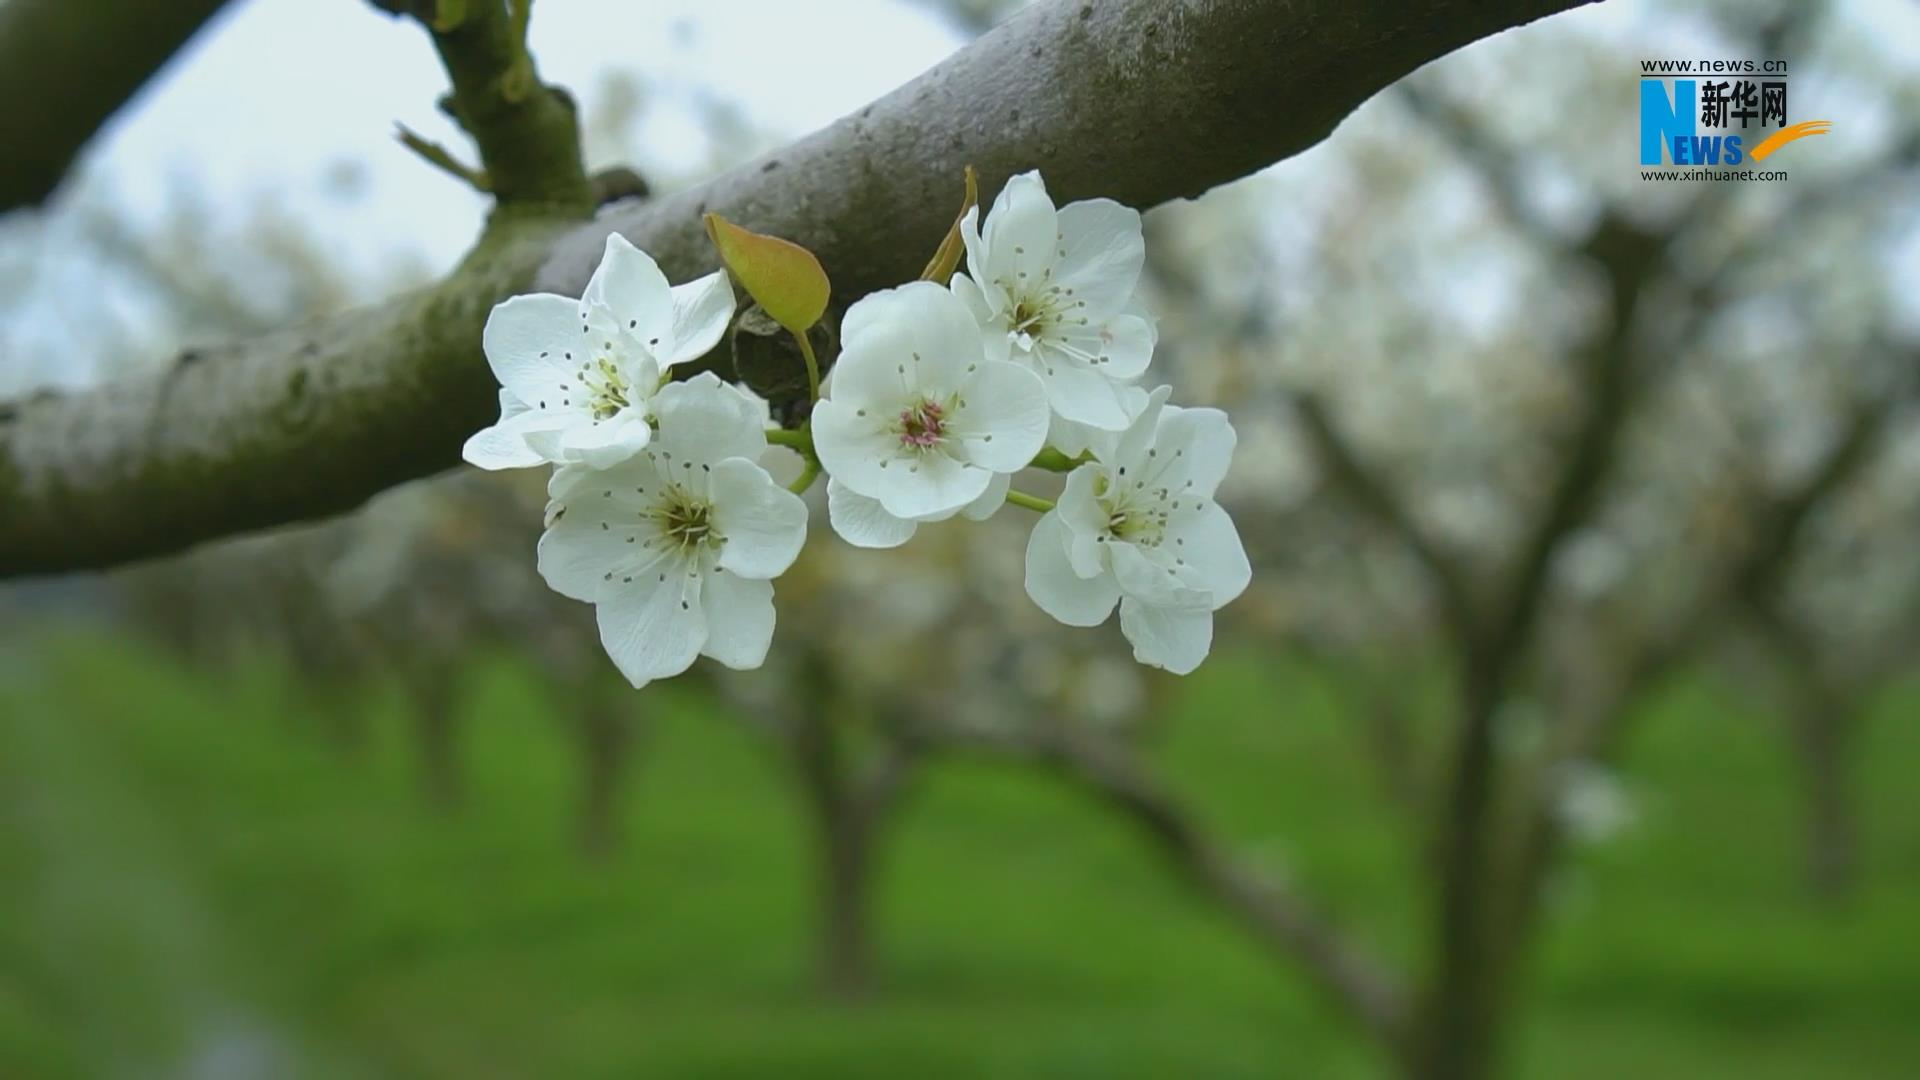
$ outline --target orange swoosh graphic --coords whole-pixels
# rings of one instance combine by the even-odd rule
[[[1828,133],[1832,122],[1820,120],[1797,123],[1776,132],[1754,147],[1749,155],[1754,161],[1761,161],[1786,144],[1807,136]]]

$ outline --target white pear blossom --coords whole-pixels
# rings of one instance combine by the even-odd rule
[[[538,546],[539,571],[555,591],[595,605],[601,639],[610,657],[635,687],[684,671],[702,654],[734,669],[754,669],[764,661],[775,626],[772,579],[790,567],[805,541],[807,510],[800,497],[778,485],[756,461],[767,447],[761,412],[755,402],[708,372],[688,381],[666,384],[652,399],[658,429],[649,443],[633,457],[603,470],[574,464],[556,470],[549,487],[548,527]]]
[[[860,495],[830,476],[827,488],[829,519],[835,531],[852,545],[867,548],[892,548],[903,544],[914,535],[920,523],[948,520],[957,514],[973,521],[983,521],[989,518],[1004,504],[1011,480],[1010,473],[995,473],[983,494],[963,507],[915,519],[900,518],[888,513],[879,500]]]
[[[1250,566],[1232,520],[1212,498],[1229,465],[1236,437],[1225,415],[1216,409],[1183,409],[1165,404],[1169,391],[1163,387],[1149,396],[1124,431],[1093,436],[1087,449],[1094,459],[1071,472],[1057,506],[1038,521],[1027,546],[1025,583],[1028,594],[1048,614],[1068,625],[1093,626],[1104,622],[1118,603],[1122,630],[1139,661],[1183,675],[1197,667],[1211,648],[1213,612],[1238,596],[1250,582]]]
[[[852,542],[884,547],[847,512],[847,493],[870,500],[885,514],[909,524],[948,517],[988,495],[1000,476],[1026,466],[1045,443],[1049,413],[1040,379],[1018,365],[984,356],[979,328],[962,303],[938,283],[918,282],[869,295],[851,307],[842,322],[842,351],[834,366],[827,395],[813,411],[812,438],[818,459],[841,489],[841,511],[831,519]]]
[[[579,301],[550,293],[513,297],[493,308],[483,332],[484,353],[501,387],[501,420],[471,437],[463,450],[466,461],[492,470],[574,462],[604,469],[647,447],[651,434],[649,406],[669,367],[704,355],[718,342],[734,312],[735,301],[724,271],[671,288],[653,259],[617,234],[608,236],[602,259]]]
[[[1111,447],[1115,442],[1115,432],[1062,418],[1057,414],[1051,419],[1047,445],[1069,458],[1077,458],[1091,454],[1095,447]],[[1148,391],[1138,386],[1121,387],[1120,400],[1126,416],[1130,418],[1137,417],[1149,406],[1150,396]]]
[[[969,273],[954,275],[951,289],[966,302],[983,329],[990,356],[1021,362],[1043,378],[1050,405],[1061,418],[1107,430],[1125,428],[1129,417],[1121,399],[1124,385],[1144,374],[1156,342],[1156,328],[1134,297],[1145,257],[1139,212],[1107,199],[1078,201],[1056,210],[1037,171],[1011,178],[980,225],[976,206],[960,222]]]

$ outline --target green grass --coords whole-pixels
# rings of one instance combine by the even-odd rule
[[[326,736],[318,710],[264,660],[220,676],[189,672],[126,644],[90,637],[39,644],[0,678],[0,1076],[548,1077],[1375,1076],[1381,1061],[1291,974],[1168,876],[1131,830],[1055,779],[978,758],[940,763],[914,792],[891,833],[878,901],[881,988],[869,1004],[827,1005],[809,993],[808,835],[779,762],[755,733],[688,692],[649,691],[653,723],[627,794],[620,854],[594,865],[573,851],[574,761],[551,701],[511,662],[477,663],[468,687],[463,750],[471,797],[456,815],[421,806],[391,694],[364,701],[373,741],[350,753]],[[1890,698],[1864,738],[1858,788],[1865,817],[1863,890],[1844,915],[1812,909],[1797,879],[1797,796],[1781,738],[1771,724],[1689,684],[1645,716],[1628,775],[1640,820],[1562,875],[1517,1039],[1522,1075],[1549,1077],[1897,1077],[1920,1062],[1920,832],[1911,778],[1920,765],[1915,693]],[[1324,677],[1295,667],[1223,656],[1189,682],[1155,749],[1183,791],[1252,858],[1288,870],[1395,955],[1412,955],[1423,915],[1406,822],[1386,805]]]

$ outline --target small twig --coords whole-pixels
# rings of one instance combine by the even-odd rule
[[[464,0],[449,7],[443,0],[373,0],[380,7],[413,15],[429,32],[452,86],[440,105],[475,142],[489,192],[503,205],[517,204],[559,217],[581,218],[591,215],[593,192],[582,164],[575,104],[565,90],[541,84],[525,42],[531,0],[473,2]],[[471,170],[457,171],[442,162],[442,158],[413,147],[431,162],[464,179]]]
[[[532,0],[508,0],[511,38],[517,53],[510,63],[502,79],[501,92],[504,99],[511,104],[524,100],[533,87],[534,78],[531,58],[526,44]]]
[[[1323,468],[1350,499],[1394,534],[1424,568],[1438,594],[1444,619],[1462,651],[1472,648],[1480,629],[1480,616],[1465,574],[1450,556],[1438,546],[1414,518],[1405,501],[1361,459],[1328,416],[1323,406],[1312,396],[1300,395],[1293,400],[1294,408]]]
[[[396,123],[395,139],[429,164],[455,178],[480,193],[490,194],[492,189],[485,170],[461,162],[441,144],[423,137],[403,124]]]
[[[650,184],[640,173],[626,166],[615,166],[595,172],[589,179],[595,205],[602,206],[624,199],[642,199],[650,197],[652,193]]]

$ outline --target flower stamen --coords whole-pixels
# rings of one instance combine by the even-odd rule
[[[725,540],[715,529],[712,520],[712,506],[708,503],[694,498],[683,489],[673,486],[667,493],[665,498],[647,511],[644,516],[657,523],[660,533],[670,547],[683,555],[691,554],[704,547],[719,547]]]
[[[628,396],[630,386],[611,359],[605,356],[596,359],[591,365],[582,365],[580,376],[581,382],[588,390],[592,416],[595,421],[605,421],[631,405]]]
[[[923,399],[916,405],[900,412],[897,430],[901,444],[911,449],[924,450],[939,445],[943,439],[945,410],[939,403]]]

